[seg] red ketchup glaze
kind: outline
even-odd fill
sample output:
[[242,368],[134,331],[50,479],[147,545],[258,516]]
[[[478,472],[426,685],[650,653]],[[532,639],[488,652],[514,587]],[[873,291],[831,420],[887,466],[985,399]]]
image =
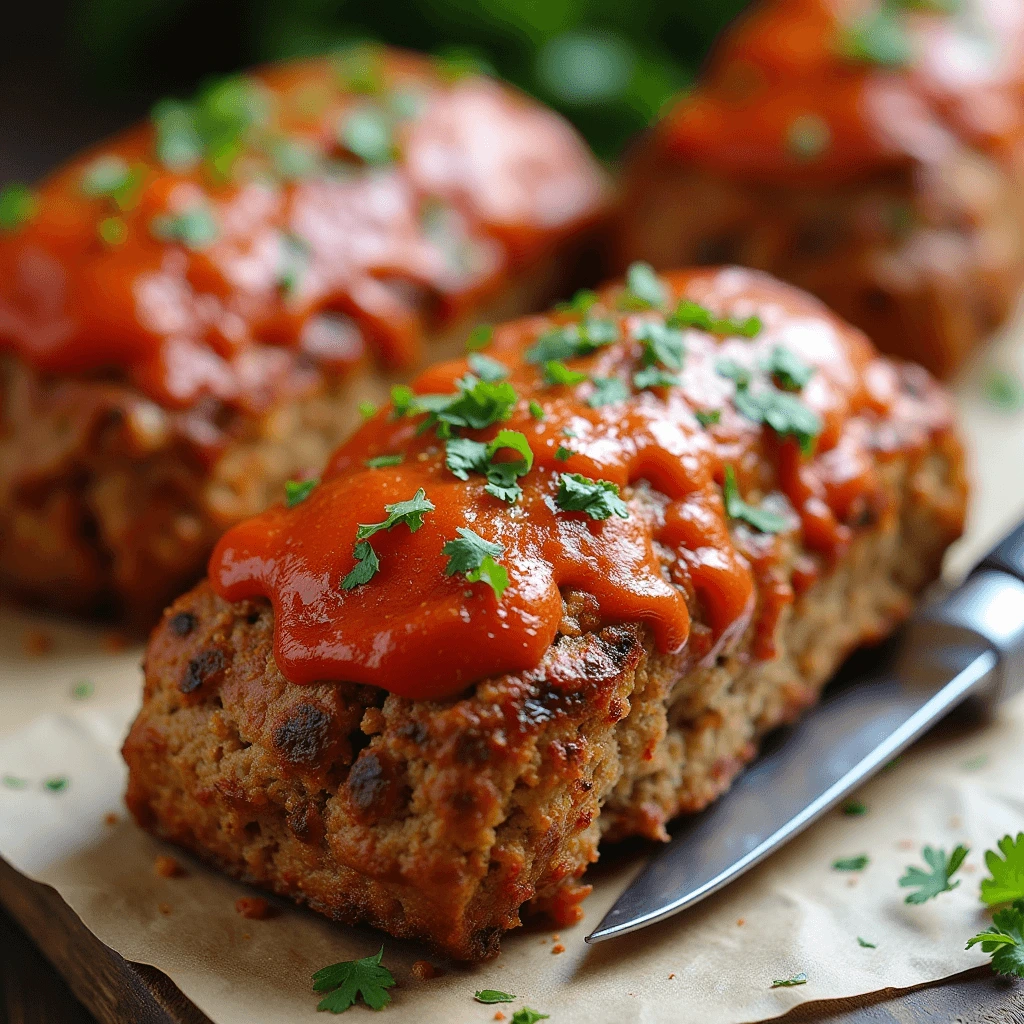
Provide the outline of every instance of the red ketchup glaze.
[[[424,59],[384,50],[372,52],[374,82],[351,88],[328,58],[259,69],[243,79],[262,112],[254,128],[245,133],[225,178],[210,155],[189,169],[173,170],[160,162],[152,123],[133,129],[67,165],[40,185],[35,215],[17,231],[0,237],[0,344],[47,374],[122,374],[166,408],[187,408],[207,396],[257,411],[268,403],[295,350],[311,361],[341,369],[362,359],[367,344],[386,365],[405,369],[416,363],[424,331],[449,323],[501,287],[515,267],[596,218],[605,199],[605,182],[584,143],[563,119],[507,87],[481,76],[448,81]],[[390,126],[396,159],[366,164],[339,142],[342,127],[363,110]],[[106,195],[86,195],[82,182],[99,158],[117,157],[139,173],[139,183],[122,210]],[[197,247],[155,237],[159,217],[197,210],[211,217],[217,236]],[[295,177],[280,171],[272,156],[282,145],[298,147],[315,166]],[[123,238],[104,242],[98,228],[110,217]]]
[[[718,43],[703,79],[695,91],[680,100],[657,129],[665,150],[690,163],[736,177],[804,182],[845,181],[912,162],[933,160],[963,141],[1003,160],[1019,159],[1024,132],[1024,6],[1016,0],[966,0],[959,14],[904,5],[846,0],[765,0],[731,26]],[[882,6],[890,11],[907,46],[907,59],[891,64],[850,56],[850,33],[862,32]]]
[[[876,357],[868,341],[806,295],[754,272],[730,269],[678,273],[664,277],[670,310],[683,294],[720,315],[761,317],[763,329],[752,339],[685,329],[685,361],[679,385],[638,391],[630,385],[643,356],[634,331],[647,320],[664,321],[663,311],[621,312],[622,285],[608,288],[587,316],[615,321],[621,339],[566,363],[592,377],[621,379],[630,397],[595,408],[593,382],[551,386],[523,355],[543,333],[580,319],[578,312],[532,317],[498,327],[487,354],[507,366],[517,401],[507,420],[464,436],[487,441],[501,428],[525,433],[536,461],[520,481],[524,496],[513,506],[485,493],[481,474],[460,481],[446,468],[444,444],[423,419],[382,410],[336,452],[319,485],[291,510],[279,505],[227,532],[208,566],[213,588],[228,601],[267,596],[275,611],[275,657],[285,676],[296,683],[330,680],[370,683],[409,698],[449,698],[483,677],[535,668],[556,635],[562,615],[561,590],[580,589],[595,596],[604,622],[648,622],[662,652],[680,651],[690,635],[690,614],[712,638],[711,653],[758,618],[769,631],[794,592],[777,565],[784,545],[795,535],[827,561],[840,554],[864,521],[863,508],[886,512],[886,489],[876,468],[892,455],[924,450],[935,433],[949,427],[949,410],[931,383],[908,395],[895,366]],[[797,442],[743,417],[733,403],[737,386],[715,368],[726,358],[750,368],[755,388],[769,387],[763,363],[780,346],[815,369],[799,396],[821,419],[815,454],[802,457]],[[381,569],[368,583],[345,591],[339,584],[353,568],[357,524],[384,520],[384,505],[411,498],[420,487],[434,506],[415,533],[402,524],[370,538]],[[443,546],[463,526],[500,545],[510,582],[500,602],[486,582],[469,583],[463,574],[447,576]],[[628,501],[629,517],[597,520],[558,507],[559,476],[563,471],[615,483]],[[733,467],[740,493],[752,504],[771,493],[787,524],[777,536],[729,521],[722,498],[726,465]],[[413,385],[416,394],[450,394],[469,366],[462,360],[430,368]],[[401,465],[369,470],[366,459],[402,452]],[[719,421],[704,428],[694,414],[718,411]],[[759,657],[772,657],[770,636],[755,644]],[[573,453],[565,461],[555,457],[561,445]],[[530,402],[541,405],[543,420],[530,413]]]

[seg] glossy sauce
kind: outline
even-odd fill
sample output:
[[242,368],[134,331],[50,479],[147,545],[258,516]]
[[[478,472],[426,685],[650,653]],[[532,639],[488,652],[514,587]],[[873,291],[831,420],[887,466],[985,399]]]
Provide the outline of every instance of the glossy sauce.
[[[424,333],[450,322],[502,286],[513,270],[595,218],[605,200],[604,179],[581,139],[556,115],[488,78],[473,77],[448,82],[424,60],[391,51],[372,52],[379,84],[350,89],[328,59],[279,65],[247,76],[248,89],[267,110],[225,173],[210,158],[186,170],[171,170],[156,157],[154,127],[148,123],[79,158],[44,182],[37,194],[37,211],[28,223],[0,238],[0,344],[45,373],[125,377],[166,408],[186,408],[208,396],[244,408],[265,408],[297,351],[307,362],[341,370],[370,352],[391,368],[415,365]],[[339,126],[363,109],[391,124],[396,160],[364,163],[339,143]],[[141,177],[124,210],[106,196],[86,196],[81,183],[98,158],[119,157]],[[199,209],[212,218],[217,236],[199,247],[160,239],[154,227],[162,217]],[[282,177],[267,154],[284,143],[313,158],[315,169]],[[100,238],[100,224],[113,217],[124,236],[113,242]]]
[[892,66],[844,55],[844,37],[880,8],[878,3],[847,0],[766,0],[728,29],[717,45],[701,84],[675,106],[657,130],[665,149],[690,163],[737,177],[807,182],[844,181],[910,162],[935,160],[961,142],[982,149],[1005,161],[1020,160],[1024,132],[1024,5],[1015,0],[966,0],[956,15],[889,5],[909,45],[909,60]]
[[[524,497],[511,506],[485,493],[482,475],[459,481],[445,466],[444,444],[432,430],[417,432],[424,419],[382,411],[340,448],[310,496],[291,509],[279,505],[227,532],[210,559],[211,585],[227,600],[269,596],[275,611],[275,658],[288,679],[301,683],[330,679],[369,683],[414,699],[450,697],[483,677],[535,668],[559,631],[563,590],[582,590],[596,597],[603,622],[647,622],[662,652],[684,651],[695,622],[704,657],[755,622],[755,657],[771,657],[775,622],[794,594],[783,564],[786,547],[795,537],[827,563],[841,554],[857,530],[895,513],[878,467],[889,457],[923,452],[937,432],[949,429],[949,410],[934,384],[907,393],[896,367],[876,357],[867,340],[806,295],[752,272],[728,268],[666,276],[671,308],[683,294],[723,316],[760,316],[764,327],[753,340],[687,328],[681,384],[631,393],[628,399],[592,408],[593,382],[550,387],[523,354],[546,330],[580,319],[578,312],[528,318],[498,327],[487,354],[507,365],[518,400],[508,419],[468,436],[487,441],[502,427],[525,433],[535,457],[533,469],[520,479]],[[822,427],[813,456],[802,455],[796,442],[744,418],[732,403],[737,386],[715,369],[722,357],[749,367],[757,387],[768,386],[763,363],[776,346],[783,346],[816,369],[799,398],[818,413]],[[588,315],[615,320],[621,340],[568,362],[572,369],[630,384],[643,352],[633,333],[646,320],[664,320],[664,312],[620,312],[621,286],[615,286]],[[384,505],[411,498],[420,487],[435,506],[415,533],[401,525],[370,538],[381,568],[369,582],[348,591],[339,585],[353,567],[356,525],[384,520]],[[501,546],[510,582],[500,602],[487,584],[446,575],[443,548],[462,526]],[[598,520],[560,509],[555,500],[562,471],[615,483],[629,501],[629,517]],[[754,505],[770,494],[789,525],[778,535],[761,533],[726,518],[722,487],[726,465],[733,466],[741,494]],[[428,369],[413,386],[419,394],[450,393],[469,365],[462,360]],[[399,466],[369,470],[366,459],[397,452],[405,456]],[[704,428],[694,411],[719,411],[719,423]],[[555,457],[560,445],[573,452],[565,462]],[[543,407],[543,420],[530,413],[530,401]]]

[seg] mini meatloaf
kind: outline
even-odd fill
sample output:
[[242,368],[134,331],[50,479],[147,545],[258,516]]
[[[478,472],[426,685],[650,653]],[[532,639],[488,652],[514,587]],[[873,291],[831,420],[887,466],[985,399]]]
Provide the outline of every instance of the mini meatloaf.
[[104,144],[51,176],[34,192],[7,189],[0,238],[0,589],[55,608],[119,613],[151,626],[167,602],[200,577],[214,542],[226,526],[256,513],[280,496],[285,480],[317,471],[359,420],[359,406],[386,399],[388,385],[425,361],[456,356],[472,324],[545,307],[578,271],[606,203],[605,178],[580,136],[556,114],[486,76],[456,77],[445,66],[405,53],[361,46],[329,59],[286,63],[212,85],[191,102],[159,103],[149,122]]
[[866,338],[808,296],[756,272],[729,268],[657,275],[637,265],[621,285],[496,329],[488,351],[429,370],[339,449],[319,482],[224,535],[211,558],[209,578],[169,608],[146,653],[144,704],[123,748],[130,772],[127,802],[139,824],[246,881],[294,898],[341,922],[368,921],[398,937],[418,938],[459,959],[489,958],[525,908],[574,922],[589,888],[580,881],[602,838],[666,838],[665,822],[714,801],[751,757],[762,734],[806,709],[849,650],[885,636],[904,618],[961,528],[966,500],[961,454],[945,395],[922,368],[879,358]]
[[844,3],[839,0],[766,0],[725,31],[697,88],[679,101],[634,149],[627,163],[617,247],[619,264],[643,258],[658,267],[733,262],[762,269],[812,292],[869,335],[882,351],[918,361],[942,377],[954,372],[977,343],[1002,323],[1011,311],[1024,274],[1024,60],[1024,4],[969,0],[961,4]]

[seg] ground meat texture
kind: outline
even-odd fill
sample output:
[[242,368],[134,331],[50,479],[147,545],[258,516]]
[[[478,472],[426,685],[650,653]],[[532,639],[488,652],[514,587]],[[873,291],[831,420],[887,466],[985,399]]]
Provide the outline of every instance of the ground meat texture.
[[[575,921],[589,888],[582,879],[602,840],[637,835],[664,840],[666,822],[677,814],[695,812],[714,800],[755,753],[760,736],[814,703],[824,683],[851,648],[883,637],[909,613],[915,595],[936,576],[944,549],[960,531],[965,495],[961,451],[947,430],[923,452],[887,459],[882,468],[892,512],[859,533],[841,556],[831,564],[794,543],[778,567],[796,594],[775,621],[771,656],[756,655],[753,630],[735,637],[709,663],[699,654],[700,621],[682,653],[660,654],[644,626],[593,622],[585,595],[566,592],[563,628],[536,670],[485,680],[450,701],[413,701],[354,684],[291,685],[272,660],[273,615],[265,601],[224,602],[203,582],[169,608],[146,654],[144,703],[123,748],[130,771],[127,803],[140,825],[247,882],[292,898],[341,922],[367,921],[398,937],[420,939],[455,959],[480,960],[497,954],[502,933],[519,925],[524,912],[548,914],[558,926]],[[178,684],[196,658],[213,647],[229,659],[218,680],[185,695]],[[185,634],[174,625],[184,615],[196,624]]]

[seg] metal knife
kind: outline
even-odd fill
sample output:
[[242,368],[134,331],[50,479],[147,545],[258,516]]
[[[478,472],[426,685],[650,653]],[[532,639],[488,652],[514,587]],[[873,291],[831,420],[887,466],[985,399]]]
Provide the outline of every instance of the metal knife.
[[1001,700],[1024,689],[1024,521],[991,551],[956,590],[918,610],[881,667],[867,677],[829,688],[820,704],[795,725],[778,748],[763,753],[722,798],[686,823],[628,887],[587,940],[591,944],[629,933],[678,913],[727,885],[795,836],[889,762],[950,711],[968,700],[986,714]]

